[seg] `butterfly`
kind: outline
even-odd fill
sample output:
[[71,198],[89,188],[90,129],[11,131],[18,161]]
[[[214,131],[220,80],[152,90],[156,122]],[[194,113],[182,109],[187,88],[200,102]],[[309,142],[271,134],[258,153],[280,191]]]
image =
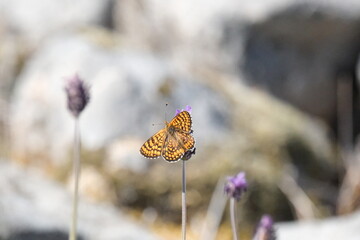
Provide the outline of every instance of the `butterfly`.
[[169,123],[165,122],[166,126],[162,129],[156,133],[145,142],[140,149],[140,153],[144,156],[148,158],[157,158],[161,156],[168,162],[175,162],[181,159],[185,153],[191,149],[195,147],[195,138],[191,135],[193,131],[191,128],[192,126],[192,121],[190,113],[187,111],[182,111],[175,116]]

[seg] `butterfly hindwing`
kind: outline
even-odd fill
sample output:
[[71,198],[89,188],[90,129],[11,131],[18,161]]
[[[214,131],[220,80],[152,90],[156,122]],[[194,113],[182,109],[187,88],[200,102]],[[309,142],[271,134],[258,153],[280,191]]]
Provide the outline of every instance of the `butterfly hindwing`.
[[168,161],[173,162],[173,161],[177,161],[183,156],[185,152],[193,148],[195,144],[195,141],[192,135],[188,133],[184,132],[175,132],[173,137],[170,134],[166,140],[162,153],[163,158]]
[[187,150],[192,149],[195,145],[195,140],[193,136],[191,134],[183,132],[177,132],[175,133],[176,137],[181,145]]
[[186,149],[184,147],[178,140],[179,139],[175,139],[173,136],[169,135],[162,151],[162,155],[165,160],[171,162],[177,161],[182,157],[185,152]]

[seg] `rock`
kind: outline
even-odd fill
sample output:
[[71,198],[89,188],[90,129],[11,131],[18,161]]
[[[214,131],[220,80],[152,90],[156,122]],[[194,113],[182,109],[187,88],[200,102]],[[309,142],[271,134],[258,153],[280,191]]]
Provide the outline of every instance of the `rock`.
[[133,41],[162,52],[165,54],[173,54],[174,57],[187,61],[213,63],[225,67],[231,62],[227,62],[226,54],[222,54],[224,39],[226,31],[225,25],[229,20],[240,19],[254,21],[264,18],[277,9],[295,2],[291,0],[286,1],[282,0],[277,0],[256,2],[241,2],[234,0],[229,0],[209,3],[205,1],[200,1],[194,2],[190,0],[186,0],[180,2],[173,0],[171,4],[156,0],[120,0],[116,1],[114,15],[114,24],[115,28],[124,35],[128,37]]
[[[337,91],[339,83],[344,80],[352,82],[354,67],[360,47],[357,41],[360,35],[359,26],[360,14],[351,14],[352,10],[360,8],[359,4],[354,1],[350,1],[346,4],[317,4],[316,2],[307,4],[296,4],[276,12],[264,20],[248,26],[246,40],[241,44],[244,48],[243,55],[238,54],[239,66],[246,74],[249,84],[257,86],[267,90],[279,98],[289,102],[304,111],[324,119],[332,126],[336,121],[337,115]],[[243,30],[238,26],[238,35],[243,36]]]
[[[45,240],[64,240],[68,239],[68,234],[64,232],[58,231],[54,230],[56,231],[25,231],[11,234],[6,240],[36,240],[40,239]],[[83,240],[83,237],[79,236],[76,237],[80,240]]]
[[[242,79],[250,85],[266,90],[275,96],[290,103],[303,111],[321,118],[336,129],[336,96],[338,82],[343,80],[355,82],[353,78],[356,62],[360,47],[357,40],[360,34],[359,27],[359,15],[360,3],[355,0],[349,0],[344,2],[332,1],[306,1],[280,0],[248,2],[241,2],[234,0],[229,0],[211,3],[200,1],[174,1],[170,4],[155,0],[116,1],[115,10],[115,28],[133,41],[173,57],[187,65],[207,65],[233,73],[237,72]],[[356,132],[360,132],[360,126],[356,125]],[[359,114],[355,113],[356,121]],[[353,99],[355,104],[358,99]],[[356,98],[357,94],[354,88]]]
[[105,164],[108,172],[114,173],[120,169],[127,169],[133,172],[138,173],[145,173],[148,169],[150,162],[145,158],[139,158],[139,148],[143,143],[144,140],[136,139],[121,139],[123,140],[116,141],[107,147],[106,159],[104,160],[107,161]]
[[[60,32],[71,32],[87,26],[94,25],[111,28],[112,10],[111,12],[113,0],[101,0],[79,1],[74,2],[41,0],[16,0],[14,1],[0,0],[0,32],[1,36],[0,43],[0,71],[1,75],[0,90],[0,101],[8,101],[12,91],[17,76],[27,59],[37,47],[41,45],[46,38]],[[54,12],[60,12],[60,15],[54,14]]]
[[[59,31],[65,31],[92,24],[106,26],[110,25],[109,20],[111,17],[111,0],[101,1],[103,0],[80,1],[74,2],[43,0],[16,0],[14,1],[0,0],[0,11],[2,22],[9,29],[10,33],[14,33],[26,41],[27,45],[37,46],[42,39]],[[58,11],[61,15],[53,14]]]
[[355,240],[359,238],[360,234],[360,212],[355,212],[355,213],[345,216],[321,220],[316,220],[300,222],[292,223],[280,223],[276,225],[276,232],[279,240],[286,239],[298,240],[303,239],[331,240],[336,240],[340,239],[345,240]]
[[[24,239],[38,239],[39,235],[43,239],[66,239],[71,213],[71,206],[72,196],[58,184],[43,177],[41,173],[33,169],[25,169],[3,160],[0,163],[0,171],[2,177],[0,181],[0,191],[2,196],[0,200],[1,213],[0,220],[0,238],[17,240]],[[157,238],[128,219],[114,207],[106,204],[92,204],[87,202],[84,198],[80,197],[79,208],[79,233],[83,239],[94,240],[102,239],[106,240],[119,239],[144,239],[155,240]]]

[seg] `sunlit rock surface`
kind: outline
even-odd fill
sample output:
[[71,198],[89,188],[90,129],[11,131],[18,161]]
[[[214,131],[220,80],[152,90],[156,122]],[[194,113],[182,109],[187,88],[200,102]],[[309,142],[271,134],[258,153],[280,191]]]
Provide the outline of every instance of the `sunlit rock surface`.
[[[72,200],[71,194],[58,184],[44,177],[39,171],[32,169],[25,169],[2,159],[0,163],[1,180],[0,178],[0,191],[1,195],[0,202],[0,237],[7,239],[35,239],[36,236],[42,239],[67,239],[68,228],[70,223]],[[141,239],[156,240],[157,238],[131,220],[114,207],[106,204],[93,204],[80,197],[79,208],[79,218],[78,222],[79,234],[84,240],[97,240],[102,239],[107,240],[122,239],[127,240],[132,239],[136,240]]]
[[317,220],[300,222],[292,223],[281,223],[276,225],[276,229],[279,240],[288,239],[296,240],[305,239],[328,240],[336,240],[340,239],[345,240],[355,240],[359,238],[360,234],[360,212],[354,212],[356,213],[345,216],[341,216],[336,218],[332,218],[323,220]]

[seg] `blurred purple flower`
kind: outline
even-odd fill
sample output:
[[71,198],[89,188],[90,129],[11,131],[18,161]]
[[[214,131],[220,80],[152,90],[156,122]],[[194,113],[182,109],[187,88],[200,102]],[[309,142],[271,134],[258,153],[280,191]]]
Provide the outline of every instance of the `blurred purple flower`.
[[239,201],[244,191],[245,192],[246,191],[248,186],[244,172],[241,172],[239,173],[233,177],[228,177],[224,188],[225,192],[228,196],[229,197],[236,199],[238,201]]
[[192,110],[191,106],[187,105],[185,108],[185,110],[184,109],[178,110],[180,109],[176,109],[176,111],[175,116],[179,114],[180,112],[185,111],[186,111],[190,113],[190,115]]
[[275,231],[273,225],[273,221],[270,215],[263,215],[258,225],[257,229],[253,238],[253,240],[276,240],[276,236]]
[[75,75],[71,77],[66,79],[65,92],[66,90],[67,96],[67,103],[69,111],[73,114],[74,117],[78,117],[88,103],[90,98],[89,92],[89,88],[84,82],[76,73]]

